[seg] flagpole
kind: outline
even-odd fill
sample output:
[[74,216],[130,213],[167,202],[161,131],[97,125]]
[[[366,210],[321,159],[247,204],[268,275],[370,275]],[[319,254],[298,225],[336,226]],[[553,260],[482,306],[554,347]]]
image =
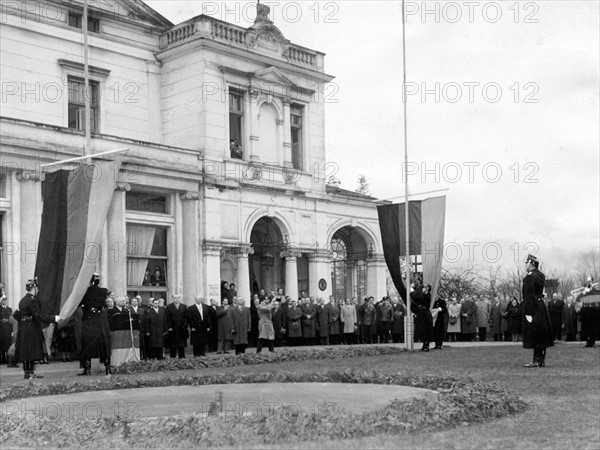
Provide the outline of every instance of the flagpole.
[[[414,193],[410,194],[410,197],[416,197],[422,195],[430,194],[434,193],[443,192],[449,191],[450,188],[445,188],[443,189],[439,189],[417,193]],[[379,200],[380,202],[391,201],[403,198],[406,198],[406,195],[400,195],[402,196],[398,196],[385,199],[381,199]]]
[[408,175],[408,151],[407,128],[407,104],[406,81],[406,41],[405,30],[406,26],[405,9],[405,0],[402,0],[402,36],[403,58],[403,94],[404,124],[404,166],[405,198],[404,208],[405,216],[405,248],[406,260],[405,271],[406,275],[405,282],[407,306],[407,310],[406,337],[405,341],[407,350],[414,351],[413,320],[411,310],[410,285],[410,257],[409,246],[410,242],[409,231],[409,198]]
[[84,58],[84,93],[85,115],[85,141],[83,154],[87,155],[91,154],[91,110],[90,99],[93,95],[93,93],[90,89],[89,76],[89,60],[88,33],[88,0],[84,0],[83,9],[82,25]]
[[129,149],[128,147],[122,148],[103,152],[77,157],[71,158],[64,160],[54,161],[50,163],[44,164],[40,166],[43,169],[56,165],[59,165],[68,163],[75,162],[87,159],[96,158],[100,156],[128,151]]

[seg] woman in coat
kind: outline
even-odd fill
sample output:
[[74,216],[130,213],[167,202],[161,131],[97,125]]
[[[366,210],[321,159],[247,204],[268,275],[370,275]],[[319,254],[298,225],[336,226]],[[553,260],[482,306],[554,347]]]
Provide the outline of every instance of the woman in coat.
[[290,307],[287,310],[287,315],[286,319],[289,343],[293,346],[297,346],[301,340],[302,336],[302,329],[301,324],[302,312],[301,308],[297,306],[297,301],[292,299]]
[[517,301],[517,299],[513,297],[512,301],[508,306],[506,310],[509,325],[509,329],[508,331],[512,338],[513,343],[520,340],[520,336],[522,331],[521,312],[521,308]]
[[461,332],[461,311],[462,307],[458,300],[456,296],[452,296],[451,303],[448,307],[448,327],[447,325],[448,340],[451,341],[456,342]]
[[433,332],[434,335],[435,349],[443,349],[443,343],[446,339],[446,331],[448,324],[448,312],[446,302],[442,297],[438,297],[433,305],[433,309],[438,311],[437,317],[434,325]]

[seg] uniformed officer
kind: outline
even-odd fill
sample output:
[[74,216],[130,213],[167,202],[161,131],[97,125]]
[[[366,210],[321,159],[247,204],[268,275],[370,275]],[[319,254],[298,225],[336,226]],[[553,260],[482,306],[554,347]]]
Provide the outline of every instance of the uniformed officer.
[[106,375],[110,375],[110,357],[111,353],[110,334],[106,304],[106,300],[108,296],[108,289],[99,287],[100,277],[99,273],[94,273],[89,286],[80,304],[82,309],[81,328],[81,350],[80,355],[83,372],[77,375],[89,375],[91,370],[91,358],[99,358],[104,362]]
[[42,322],[53,323],[60,321],[60,316],[49,315],[42,313],[40,301],[36,296],[38,292],[37,279],[27,281],[26,286],[27,293],[21,300],[19,304],[19,309],[15,312],[13,316],[19,323],[16,342],[16,353],[18,356],[18,360],[23,362],[24,378],[29,379],[44,378],[34,373],[34,361],[43,359],[43,353],[44,337],[42,331]]
[[552,331],[549,317],[547,309],[543,299],[543,293],[545,281],[545,276],[542,272],[538,270],[539,262],[535,256],[529,255],[526,260],[528,273],[523,280],[522,294],[523,298],[522,310],[523,336],[523,348],[534,350],[532,363],[525,364],[525,367],[531,368],[536,367],[545,367],[545,362],[546,348],[554,345]]
[[4,364],[8,363],[7,352],[11,345],[12,341],[12,324],[9,322],[13,312],[11,308],[9,307],[6,295],[2,294],[0,298],[0,364]]

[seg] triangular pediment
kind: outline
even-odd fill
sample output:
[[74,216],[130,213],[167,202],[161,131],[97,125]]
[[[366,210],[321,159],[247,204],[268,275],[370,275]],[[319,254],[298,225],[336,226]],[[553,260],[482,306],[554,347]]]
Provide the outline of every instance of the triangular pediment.
[[272,66],[253,73],[253,77],[260,80],[276,84],[285,85],[296,85],[293,81],[284,75],[278,68]]
[[[115,20],[124,19],[147,25],[165,29],[173,27],[174,24],[146,4],[141,0],[89,0],[88,5],[90,11],[90,15],[101,15]],[[74,10],[83,9],[83,0],[70,0],[69,7]]]

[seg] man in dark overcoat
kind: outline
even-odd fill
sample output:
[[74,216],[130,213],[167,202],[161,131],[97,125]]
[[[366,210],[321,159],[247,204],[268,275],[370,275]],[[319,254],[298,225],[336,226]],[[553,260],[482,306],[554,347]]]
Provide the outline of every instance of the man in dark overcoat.
[[[343,332],[342,324],[340,320],[341,314],[341,305],[336,303],[334,297],[330,295],[330,299],[329,306],[330,304],[329,325],[329,332],[330,344],[335,345],[342,343],[340,337]],[[340,298],[340,300],[343,305],[343,302]]]
[[187,322],[190,328],[191,343],[193,347],[193,353],[195,357],[205,356],[210,339],[210,334],[215,325],[210,312],[210,307],[203,302],[203,297],[197,295],[194,300],[194,305],[189,306],[187,309]]
[[160,307],[159,299],[153,299],[152,307],[148,309],[145,319],[146,323],[144,327],[146,334],[148,346],[147,354],[149,359],[163,359],[164,336],[168,333],[168,329],[165,311],[165,309]]
[[221,306],[218,306],[216,312],[217,320],[218,336],[217,354],[228,353],[228,349],[233,348],[233,337],[232,333],[233,325],[232,310],[233,306],[229,306],[229,300],[225,298],[221,301]]
[[181,359],[185,358],[185,349],[189,335],[188,330],[188,323],[187,306],[181,303],[181,295],[176,294],[172,296],[172,302],[168,304],[165,310],[169,335],[168,335],[170,355],[171,359],[177,356]]
[[375,298],[371,297],[368,297],[363,304],[360,309],[360,314],[358,317],[359,324],[362,329],[363,342],[366,344],[370,344],[373,343],[373,337],[377,335],[377,314],[376,309],[373,303]]
[[529,255],[526,261],[528,273],[523,280],[522,294],[523,298],[522,309],[523,339],[523,348],[534,350],[532,363],[524,364],[528,368],[545,366],[545,362],[546,348],[554,345],[551,325],[547,309],[543,299],[543,293],[545,281],[545,276],[542,272],[538,270],[539,262],[535,256]]
[[392,300],[393,311],[392,328],[392,339],[394,343],[404,343],[404,319],[406,315],[407,311],[405,304],[397,297],[393,297]]
[[110,331],[108,319],[108,311],[106,305],[106,300],[108,297],[108,290],[99,286],[100,280],[100,274],[94,272],[89,286],[80,304],[82,310],[81,319],[81,342],[80,361],[83,372],[77,375],[90,375],[91,369],[91,358],[99,358],[104,363],[106,376],[110,374],[110,360],[111,350]]
[[[217,310],[220,305],[219,299],[211,298],[208,307],[209,318],[212,325],[208,334],[208,341],[209,339],[208,348],[208,352],[214,352],[218,351],[218,343],[219,327],[218,323]],[[230,291],[234,297],[233,291],[235,293],[235,286],[232,282],[230,285]]]
[[553,334],[554,340],[558,341],[562,341],[563,315],[563,311],[565,304],[563,300],[559,298],[558,294],[554,293],[551,299],[548,304],[548,311]]
[[42,323],[54,323],[59,321],[60,317],[42,313],[40,301],[36,297],[38,289],[37,286],[37,280],[29,280],[26,284],[27,293],[20,301],[18,310],[14,313],[13,317],[19,322],[16,343],[16,354],[19,361],[23,362],[24,375],[24,379],[30,379],[43,378],[43,376],[35,374],[34,362],[43,358],[43,347],[45,339],[42,333]]
[[312,304],[309,298],[304,298],[303,303],[299,305],[302,312],[301,322],[302,326],[302,334],[304,341],[304,345],[315,345],[316,329],[316,317],[317,313],[316,306]]
[[430,308],[431,302],[431,298],[430,294],[431,290],[431,286],[428,285],[424,286],[418,281],[413,282],[413,290],[411,293],[411,308],[414,315],[415,313],[415,322],[414,340],[422,342],[422,346],[421,351],[428,352],[430,343],[433,339],[433,321]]
[[231,313],[233,342],[236,354],[240,354],[245,353],[246,348],[248,345],[248,336],[251,326],[251,320],[250,309],[244,305],[244,299],[241,297],[237,297],[237,304],[231,308]]
[[7,305],[8,301],[6,295],[2,294],[0,298],[0,364],[7,364],[8,362],[7,353],[12,343],[12,324],[10,323],[10,319],[13,313],[11,308]]
[[490,315],[489,320],[491,331],[493,335],[494,341],[502,341],[502,314],[504,311],[501,304],[500,300],[498,296],[496,296],[491,306],[490,311]]
[[328,345],[329,341],[329,330],[330,308],[330,304],[325,304],[323,297],[318,297],[318,303],[316,307],[317,321],[317,333],[319,337],[319,345]]
[[433,336],[435,344],[434,349],[443,349],[443,343],[446,338],[446,332],[448,324],[449,318],[446,301],[442,297],[438,297],[435,301],[433,305],[433,309],[438,311],[436,320],[433,329]]

